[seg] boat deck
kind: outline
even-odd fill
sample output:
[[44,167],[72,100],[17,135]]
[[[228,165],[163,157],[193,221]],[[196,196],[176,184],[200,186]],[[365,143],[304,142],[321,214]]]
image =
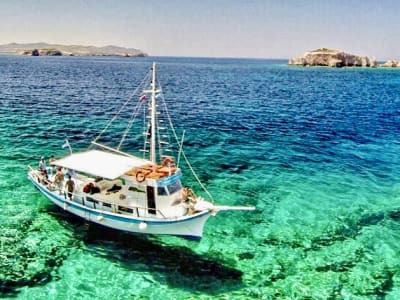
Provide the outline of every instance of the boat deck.
[[[172,215],[168,205],[163,207],[151,208],[147,207],[148,201],[146,191],[146,183],[142,184],[138,181],[136,186],[130,186],[128,191],[128,187],[124,184],[122,179],[109,180],[107,179],[97,179],[90,176],[79,173],[74,173],[72,179],[76,185],[73,194],[72,201],[84,206],[101,211],[108,211],[114,213],[159,219],[171,218],[175,219],[178,215]],[[67,176],[65,176],[64,181],[58,185],[55,183],[55,173],[49,169],[48,172],[50,174],[47,180],[43,174],[36,170],[32,170],[33,177],[44,187],[53,193],[62,196],[69,201],[66,189]],[[191,215],[195,211],[189,210],[186,203],[181,202],[174,204],[173,212],[179,208],[179,216]],[[135,192],[130,192],[131,187],[137,190]],[[175,173],[180,168],[174,168]],[[163,166],[163,168],[171,168]]]
[[[87,177],[80,176],[74,179],[77,184],[77,192],[83,194],[88,197],[92,197],[100,201],[115,204],[113,203],[127,205],[126,197],[123,192],[123,185],[121,180],[116,180],[110,181],[106,180],[96,181],[91,178]],[[95,188],[91,191],[85,191],[85,187],[89,185],[90,183]]]

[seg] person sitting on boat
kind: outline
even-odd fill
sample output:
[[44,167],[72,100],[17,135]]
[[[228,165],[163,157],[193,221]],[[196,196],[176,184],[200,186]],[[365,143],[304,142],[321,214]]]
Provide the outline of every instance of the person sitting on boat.
[[59,192],[60,195],[61,193],[62,186],[64,179],[64,174],[61,167],[58,167],[55,176],[54,183],[56,186]]
[[187,201],[189,200],[189,195],[193,193],[189,187],[187,186],[185,186],[182,191],[182,201],[186,202]]
[[188,210],[188,214],[193,214],[195,211],[194,206],[196,203],[196,197],[193,191],[189,187],[185,186],[182,191],[182,200],[184,204],[184,208],[185,206]]
[[65,186],[67,191],[68,197],[71,201],[72,200],[72,196],[74,191],[75,184],[71,177],[71,175],[67,175],[68,180],[66,182]]

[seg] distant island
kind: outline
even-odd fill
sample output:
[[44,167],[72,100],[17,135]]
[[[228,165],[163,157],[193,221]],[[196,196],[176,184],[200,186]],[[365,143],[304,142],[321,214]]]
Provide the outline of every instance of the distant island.
[[382,67],[393,68],[400,68],[400,61],[396,60],[389,60],[387,61],[383,64],[379,65]]
[[144,57],[148,55],[139,49],[119,47],[110,45],[102,47],[75,45],[66,45],[42,43],[9,43],[11,44],[0,45],[0,53],[7,54],[11,54],[35,56],[112,56],[135,57]]
[[377,67],[377,63],[376,58],[370,58],[366,56],[360,56],[344,52],[340,50],[324,48],[320,48],[305,53],[301,56],[296,58],[291,58],[288,63],[289,65],[306,66],[318,66],[341,67]]
[[[376,68],[378,65],[376,58],[370,58],[366,56],[361,56],[348,53],[341,50],[325,48],[319,48],[314,50],[306,52],[301,56],[296,58],[292,58],[288,60],[288,65],[297,66],[317,66],[340,67],[371,67]],[[394,68],[400,68],[400,61],[396,60],[389,60],[384,63],[380,64],[379,67]]]

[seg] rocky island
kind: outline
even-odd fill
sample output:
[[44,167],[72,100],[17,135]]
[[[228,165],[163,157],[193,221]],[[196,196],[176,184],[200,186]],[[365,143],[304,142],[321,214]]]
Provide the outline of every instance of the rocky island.
[[11,43],[4,45],[0,45],[0,53],[9,54],[14,54],[34,56],[112,56],[135,57],[143,57],[148,55],[139,49],[131,48],[127,48],[115,46],[111,46],[97,47],[93,46],[71,45],[50,44],[44,43],[29,43],[27,44]]
[[390,60],[380,65],[381,67],[392,68],[400,68],[400,61],[396,60]]
[[366,56],[360,56],[344,52],[340,50],[324,48],[320,48],[305,53],[301,56],[296,58],[291,58],[288,63],[289,65],[302,66],[318,66],[341,67],[377,67],[377,62],[375,58],[370,58]]

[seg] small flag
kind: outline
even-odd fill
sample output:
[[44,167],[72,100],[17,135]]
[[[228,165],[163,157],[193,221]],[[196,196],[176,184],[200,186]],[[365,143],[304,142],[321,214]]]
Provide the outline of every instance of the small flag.
[[62,146],[63,149],[67,147],[68,147],[71,154],[72,154],[72,149],[68,140],[69,139],[66,139],[64,144]]
[[71,147],[70,146],[68,139],[66,139],[64,144],[62,146],[63,149],[67,147]]
[[140,98],[139,100],[142,101],[146,100],[146,98],[147,98],[145,94],[143,94]]

